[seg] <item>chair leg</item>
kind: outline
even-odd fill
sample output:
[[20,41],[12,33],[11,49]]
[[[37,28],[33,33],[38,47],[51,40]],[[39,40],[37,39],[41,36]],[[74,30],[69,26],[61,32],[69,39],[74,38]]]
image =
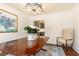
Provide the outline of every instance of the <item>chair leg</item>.
[[66,41],[66,47],[67,45],[67,39]]
[[73,47],[73,43],[72,42],[71,47]]
[[58,37],[57,39],[57,47],[58,45]]

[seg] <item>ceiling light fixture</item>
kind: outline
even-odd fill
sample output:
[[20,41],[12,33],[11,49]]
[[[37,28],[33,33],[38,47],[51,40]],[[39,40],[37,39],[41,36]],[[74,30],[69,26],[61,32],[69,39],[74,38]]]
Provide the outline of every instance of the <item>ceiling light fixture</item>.
[[43,8],[41,3],[27,3],[26,5],[25,3],[25,8],[27,8],[27,11],[33,14],[40,14],[44,12]]

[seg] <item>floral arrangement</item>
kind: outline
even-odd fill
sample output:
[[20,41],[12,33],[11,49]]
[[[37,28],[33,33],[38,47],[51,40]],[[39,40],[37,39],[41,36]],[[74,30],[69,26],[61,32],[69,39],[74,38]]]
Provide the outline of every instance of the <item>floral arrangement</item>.
[[38,33],[39,29],[38,27],[31,25],[27,25],[29,26],[24,27],[24,29],[26,32],[30,34],[34,34]]

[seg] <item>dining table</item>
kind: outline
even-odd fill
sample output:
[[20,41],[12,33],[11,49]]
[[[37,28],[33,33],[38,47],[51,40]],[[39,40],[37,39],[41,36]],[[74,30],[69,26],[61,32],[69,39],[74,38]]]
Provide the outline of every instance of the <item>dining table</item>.
[[33,40],[28,40],[28,38],[27,37],[21,38],[7,42],[5,43],[5,47],[3,51],[4,52],[8,54],[14,55],[17,56],[29,56],[34,55],[40,51],[47,42],[49,38],[50,37],[44,36],[39,36],[37,39]]

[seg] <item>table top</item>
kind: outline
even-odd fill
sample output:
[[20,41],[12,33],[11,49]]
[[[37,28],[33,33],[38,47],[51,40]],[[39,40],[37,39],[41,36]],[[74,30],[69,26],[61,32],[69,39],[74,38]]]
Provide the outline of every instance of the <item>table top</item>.
[[49,38],[45,36],[40,37],[42,36],[39,37],[35,40],[28,40],[27,37],[15,40],[8,42],[6,42],[6,45],[4,51],[5,52],[9,54],[15,55],[18,56],[24,55],[22,56],[27,55],[32,55],[36,53],[41,50],[44,45],[45,45]]

